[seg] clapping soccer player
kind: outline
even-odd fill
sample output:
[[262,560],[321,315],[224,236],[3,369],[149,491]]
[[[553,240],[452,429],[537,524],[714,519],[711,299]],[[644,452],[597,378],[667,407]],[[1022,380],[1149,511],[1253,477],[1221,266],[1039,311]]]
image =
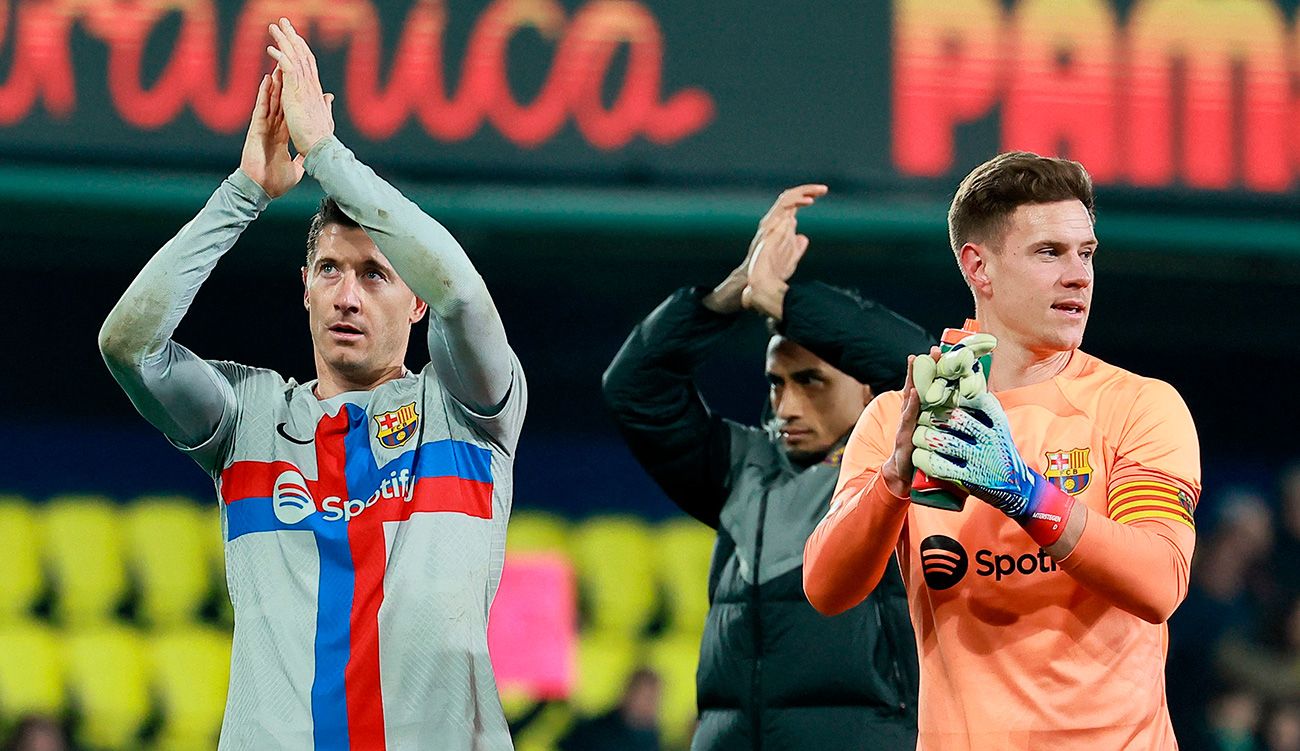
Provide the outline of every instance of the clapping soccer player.
[[[485,284],[458,243],[443,227],[359,161],[335,136],[330,95],[322,92],[312,51],[286,18],[270,27],[276,71],[262,80],[240,164],[197,215],[149,261],[110,314],[100,333],[100,348],[113,374],[142,415],[213,477],[220,501],[228,583],[236,618],[230,683],[220,749],[509,749],[511,745],[487,651],[486,619],[501,573],[515,447],[527,400],[526,384]],[[303,298],[313,345],[316,379],[300,384],[267,370],[199,358],[170,337],[211,269],[270,201],[294,187],[306,172],[328,193],[308,232]],[[416,373],[404,367],[411,327],[428,312],[431,362]]]
[[[636,326],[604,375],[604,396],[633,455],[676,505],[716,531],[697,681],[699,720],[692,742],[694,751],[825,751],[850,747],[897,751],[915,748],[917,664],[903,585],[897,566],[890,565],[875,593],[834,618],[823,618],[804,600],[801,569],[804,542],[829,506],[849,432],[875,394],[898,388],[905,374],[907,354],[934,341],[918,326],[878,304],[820,282],[790,281],[810,241],[797,231],[797,213],[828,191],[824,185],[801,185],[783,192],[760,222],[746,258],[715,287],[685,287],[675,292]],[[720,340],[734,332],[746,309],[763,315],[775,331],[767,346],[765,366],[772,417],[761,426],[742,425],[711,412],[692,379]]]
[[[1007,153],[979,166],[960,184],[949,214],[950,243],[973,297],[979,329],[997,338],[986,388],[969,388],[973,358],[951,368],[962,354],[933,351],[902,390],[880,396],[868,406],[851,435],[831,507],[805,547],[804,589],[815,608],[829,615],[853,606],[874,589],[895,550],[906,582],[921,661],[919,749],[940,749],[1170,749],[1176,746],[1165,701],[1166,621],[1185,595],[1195,536],[1193,514],[1200,490],[1199,452],[1192,417],[1173,387],[1100,361],[1079,349],[1091,309],[1096,247],[1092,183],[1081,165],[1026,153]],[[956,512],[910,502],[914,465],[964,491],[965,506]]]

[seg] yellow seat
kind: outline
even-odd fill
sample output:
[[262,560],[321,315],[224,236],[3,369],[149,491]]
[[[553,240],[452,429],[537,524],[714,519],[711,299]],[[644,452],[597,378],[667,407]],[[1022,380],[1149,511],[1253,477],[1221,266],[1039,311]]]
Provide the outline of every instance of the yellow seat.
[[227,587],[224,552],[225,540],[221,522],[221,509],[216,501],[200,505],[200,515],[205,529],[203,539],[210,579],[217,589],[218,614],[220,622],[231,628],[234,622],[233,609]]
[[172,497],[144,497],[125,506],[124,525],[127,561],[139,585],[138,614],[146,622],[159,627],[170,627],[192,620],[210,595],[211,583],[208,552],[204,538],[212,529],[199,507],[188,499]]
[[514,511],[511,516],[507,532],[507,553],[538,552],[556,552],[569,556],[569,523],[561,517],[547,512],[535,511]]
[[26,618],[44,590],[44,575],[41,569],[40,532],[36,514],[30,502],[15,496],[0,496],[0,571],[4,572],[3,584],[0,584],[0,624]]
[[656,534],[657,544],[656,549],[660,583],[666,596],[668,607],[668,630],[695,639],[701,636],[708,608],[707,593],[709,567],[717,534],[704,524],[692,519],[679,518],[660,524]]
[[102,497],[90,496],[64,496],[49,500],[44,513],[44,541],[45,561],[56,593],[55,612],[68,626],[83,627],[107,621],[115,612],[127,590],[122,537],[119,520],[121,509]]
[[513,734],[515,751],[555,751],[557,741],[563,737],[573,723],[574,717],[573,709],[567,704],[560,702],[551,702],[541,709],[538,715],[518,732]]
[[14,620],[0,627],[0,710],[5,714],[1,727],[22,714],[35,713],[56,716],[64,711],[64,675],[63,656],[57,634],[47,625],[34,621]]
[[696,696],[696,675],[698,663],[699,643],[696,638],[682,635],[672,635],[649,643],[646,650],[647,664],[662,677],[662,693],[660,711],[660,729],[664,747],[687,747],[698,714]]
[[637,517],[609,515],[591,518],[578,526],[570,539],[589,626],[601,629],[616,629],[634,638],[641,634],[654,615],[658,596],[655,578],[655,550],[647,525]]
[[574,709],[586,717],[595,716],[603,713],[618,705],[628,679],[640,663],[639,651],[636,643],[620,631],[607,632],[589,632],[579,637],[577,680],[571,700]]
[[77,731],[79,744],[95,748],[130,748],[137,745],[141,729],[150,713],[151,705],[148,687],[148,662],[141,637],[134,631],[121,626],[106,625],[70,633],[65,641],[68,693],[80,720]]
[[231,641],[229,633],[210,627],[193,626],[174,629],[154,637],[149,647],[152,686],[162,708],[162,721],[155,744],[157,748],[179,751],[215,749],[221,727],[229,680]]

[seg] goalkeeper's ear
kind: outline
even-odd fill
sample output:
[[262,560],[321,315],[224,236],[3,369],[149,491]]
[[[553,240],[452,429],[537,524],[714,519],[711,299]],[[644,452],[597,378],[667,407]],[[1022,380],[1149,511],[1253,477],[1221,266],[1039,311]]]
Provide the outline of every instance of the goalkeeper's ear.
[[988,267],[987,262],[988,256],[994,252],[990,246],[980,243],[966,242],[957,253],[957,259],[964,278],[974,292],[988,296],[991,291],[991,282],[988,275]]

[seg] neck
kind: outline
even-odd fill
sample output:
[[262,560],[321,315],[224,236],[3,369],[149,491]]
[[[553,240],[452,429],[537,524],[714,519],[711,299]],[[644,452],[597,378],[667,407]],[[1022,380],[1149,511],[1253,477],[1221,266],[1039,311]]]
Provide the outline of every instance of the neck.
[[977,317],[981,331],[997,337],[998,343],[993,356],[993,365],[989,379],[989,388],[994,391],[1002,391],[1036,384],[1049,380],[1062,372],[1071,360],[1075,350],[1038,350],[1030,347],[1021,341],[1006,327],[992,317],[983,317],[977,309]]
[[406,370],[400,362],[377,371],[363,374],[349,374],[341,373],[317,359],[317,373],[318,381],[314,390],[315,396],[319,399],[327,399],[342,393],[353,391],[366,391],[371,390],[388,381],[402,377]]

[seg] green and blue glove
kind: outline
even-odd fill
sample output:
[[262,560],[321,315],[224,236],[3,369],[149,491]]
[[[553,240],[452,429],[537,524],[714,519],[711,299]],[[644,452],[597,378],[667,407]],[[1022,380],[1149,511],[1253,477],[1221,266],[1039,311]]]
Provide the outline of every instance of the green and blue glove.
[[1062,533],[1075,500],[1025,464],[1014,442],[1006,414],[997,398],[989,392],[978,358],[991,351],[997,340],[985,333],[968,337],[936,361],[928,357],[917,358],[913,365],[914,379],[923,406],[913,438],[913,464],[930,478],[952,483],[1007,515],[1022,526],[1044,548],[1056,542]]

